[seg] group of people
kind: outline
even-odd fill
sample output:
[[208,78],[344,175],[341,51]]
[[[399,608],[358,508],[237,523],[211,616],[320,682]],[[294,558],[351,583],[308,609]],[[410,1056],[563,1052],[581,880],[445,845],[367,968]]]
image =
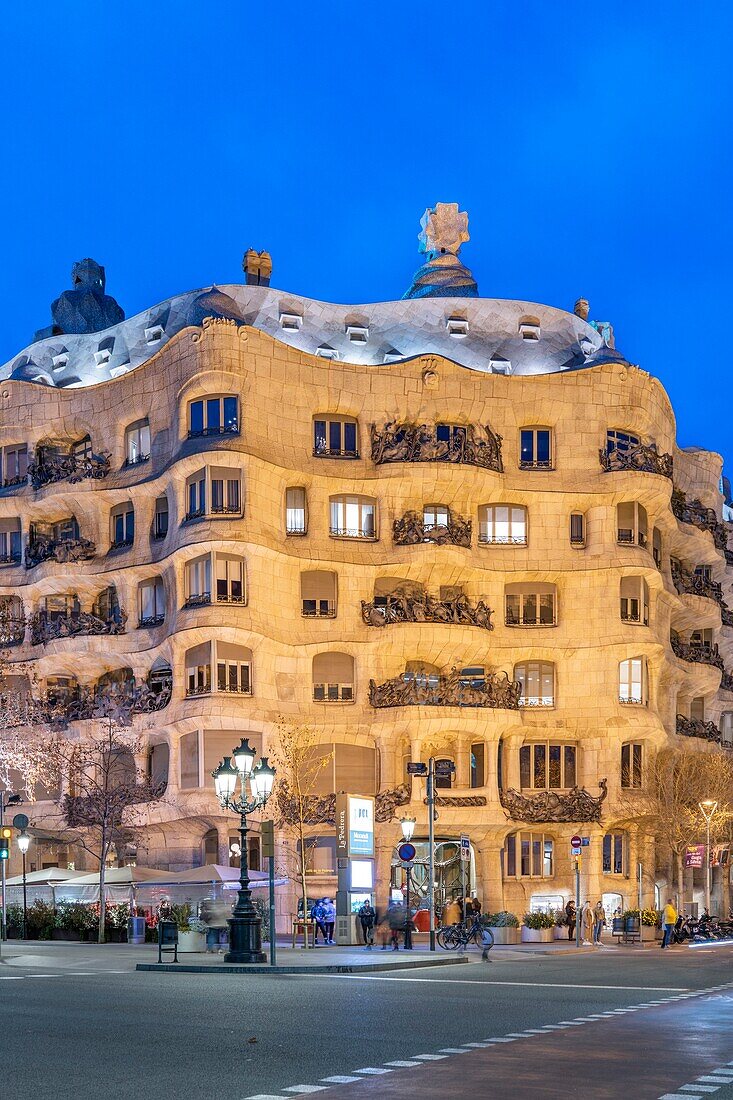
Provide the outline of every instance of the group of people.
[[478,898],[466,896],[465,898],[459,895],[450,899],[444,907],[441,914],[441,924],[445,926],[457,924],[465,920],[470,921],[480,916],[482,910],[481,903]]
[[334,934],[336,916],[336,907],[331,897],[324,897],[315,901],[310,910],[310,916],[314,923],[314,945],[318,946],[318,936],[320,931],[324,946],[335,945]]
[[593,908],[588,898],[581,907],[579,919],[575,901],[571,898],[565,906],[569,940],[575,939],[577,925],[580,924],[581,942],[583,946],[604,946],[602,942],[602,935],[606,919],[604,907],[600,899]]

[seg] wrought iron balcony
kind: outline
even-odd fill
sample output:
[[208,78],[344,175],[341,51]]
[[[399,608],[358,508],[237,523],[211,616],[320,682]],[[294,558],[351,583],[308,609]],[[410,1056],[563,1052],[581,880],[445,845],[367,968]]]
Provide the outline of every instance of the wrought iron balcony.
[[724,671],[724,663],[717,644],[709,644],[693,642],[686,643],[681,641],[679,637],[675,632],[670,632],[670,644],[674,653],[679,659],[694,663],[703,663]]
[[423,543],[433,543],[439,545],[454,545],[466,548],[471,547],[472,520],[450,514],[446,525],[425,523],[422,515],[416,511],[410,510],[402,517],[393,521],[393,540],[398,545],[415,545]]
[[17,475],[3,480],[3,487],[6,488],[15,487],[27,484],[28,477],[26,473],[23,475]]
[[184,609],[196,608],[210,605],[212,601],[210,592],[202,592],[204,593],[192,594],[188,596],[183,605]]
[[364,527],[355,528],[351,528],[335,526],[330,526],[329,533],[332,537],[360,539],[370,541],[376,541],[376,532],[373,526],[369,525]]
[[208,427],[198,430],[188,430],[188,439],[194,439],[219,436],[224,435],[239,435],[239,427],[238,423],[234,423],[227,425],[223,425]]
[[30,619],[31,645],[43,644],[49,641],[85,635],[97,636],[102,635],[118,635],[126,632],[127,614],[120,608],[117,614],[106,618],[102,618],[92,613],[84,612],[73,613],[66,616],[51,617],[43,610],[35,612]]
[[126,468],[134,467],[146,463],[150,460],[151,455],[149,454],[141,454],[134,457],[128,457],[125,459],[124,466]]
[[519,710],[521,684],[510,681],[506,675],[487,675],[479,682],[463,677],[454,667],[447,676],[425,672],[409,676],[401,675],[378,685],[373,679],[369,682],[369,703],[376,708],[383,708],[414,705],[433,706],[484,707]]
[[721,601],[721,621],[723,626],[733,627],[733,610],[729,608],[725,601]]
[[369,626],[380,626],[409,622],[419,623],[424,622],[453,624],[479,627],[489,630],[494,629],[491,619],[493,612],[481,599],[473,606],[463,593],[442,600],[420,590],[405,587],[397,589],[388,595],[385,603],[361,601],[363,622]]
[[312,452],[314,457],[327,457],[341,459],[359,459],[360,455],[358,449],[336,448],[329,447],[325,441],[317,443],[314,447]]
[[24,615],[12,614],[5,614],[3,608],[0,608],[0,648],[17,646],[23,643],[25,635],[26,621]]
[[714,722],[710,721],[707,722],[700,719],[694,719],[678,714],[676,717],[676,732],[681,735],[698,738],[717,743],[721,742],[721,734],[719,729]]
[[671,561],[671,573],[674,586],[679,594],[690,594],[702,596],[713,600],[722,605],[722,589],[720,584],[711,580],[703,575],[692,572],[686,569],[677,562]]
[[[371,458],[376,463],[442,461],[451,463],[471,465],[503,473],[501,449],[502,437],[496,434],[486,425],[478,428],[472,425],[463,426],[391,421],[380,430],[375,424],[370,425]],[[447,439],[438,437],[447,434]]]
[[50,560],[63,564],[76,562],[93,558],[96,551],[96,543],[83,537],[55,539],[42,535],[37,535],[28,539],[26,543],[25,562],[26,569],[30,569],[45,561]]
[[72,721],[113,717],[123,724],[129,724],[134,715],[159,712],[168,706],[172,693],[172,679],[165,679],[154,689],[146,682],[136,686],[131,680],[123,683],[85,686],[76,689],[47,695],[43,703],[46,718],[52,725],[63,726]]
[[0,555],[0,565],[11,564],[20,564],[22,556],[19,550],[18,552],[14,553]]
[[119,540],[112,541],[110,545],[110,550],[114,551],[126,549],[130,547],[134,544],[134,537],[130,537]]
[[511,819],[528,823],[600,822],[602,804],[607,796],[607,780],[602,778],[599,782],[600,796],[594,797],[584,788],[574,787],[566,792],[542,791],[532,794],[524,794],[513,789],[499,792],[501,804]]
[[163,624],[165,620],[165,615],[163,614],[138,618],[138,628],[152,628]]
[[638,545],[642,547],[646,547],[648,543],[648,538],[646,533],[640,530],[636,531],[626,528],[617,528],[617,542],[626,545]]
[[206,515],[206,511],[205,506],[197,509],[191,510],[186,512],[185,517],[186,522],[196,519],[202,518]]
[[186,697],[193,697],[210,694],[212,689],[210,681],[199,685],[188,685],[185,692]]
[[239,504],[235,505],[212,504],[210,511],[212,515],[241,515],[241,507]]
[[104,478],[110,473],[110,457],[107,453],[79,456],[71,453],[64,455],[45,453],[43,448],[39,448],[35,459],[28,464],[28,477],[33,488],[37,490],[45,485],[63,481],[74,483],[87,479],[99,480]]
[[314,618],[327,618],[331,619],[336,617],[336,606],[335,602],[323,600],[313,601],[304,600],[302,603],[301,617]]
[[724,670],[721,677],[720,689],[733,692],[733,674]]
[[673,475],[673,456],[667,453],[659,453],[655,444],[644,444],[640,443],[625,450],[614,449],[609,452],[605,447],[599,450],[600,467],[606,472],[621,471],[633,471],[657,474],[671,479]]
[[682,522],[693,525],[712,534],[716,548],[725,551],[727,547],[727,528],[720,522],[714,509],[705,506],[697,499],[689,501],[684,492],[675,488],[672,493],[671,502],[671,509],[676,518]]

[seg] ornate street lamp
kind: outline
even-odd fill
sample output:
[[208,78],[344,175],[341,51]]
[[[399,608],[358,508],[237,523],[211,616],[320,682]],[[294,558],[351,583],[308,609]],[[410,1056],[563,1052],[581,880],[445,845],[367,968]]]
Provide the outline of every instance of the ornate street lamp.
[[[237,902],[228,923],[230,930],[230,949],[224,957],[224,962],[241,963],[258,963],[267,961],[261,946],[261,920],[253,905],[248,875],[247,815],[263,808],[272,794],[275,772],[264,756],[254,768],[255,754],[247,739],[243,739],[238,747],[232,751],[231,757],[227,756],[213,773],[215,788],[221,807],[240,815],[240,885]],[[240,796],[236,796],[238,780],[240,785]],[[272,927],[270,935],[276,934]]]
[[[411,868],[408,862],[406,869],[406,917],[404,939],[404,950],[412,949],[411,906]],[[406,816],[400,819],[400,824],[404,841],[410,842],[414,833],[416,822],[414,817]]]
[[26,940],[27,910],[26,866],[26,856],[30,843],[30,837],[23,829],[17,839],[18,848],[22,854],[22,869],[23,891],[23,917],[22,938]]
[[711,895],[710,836],[712,819],[717,809],[718,805],[717,800],[707,799],[699,802],[699,807],[704,817],[706,824],[706,866],[705,889],[705,908],[708,914],[710,913]]

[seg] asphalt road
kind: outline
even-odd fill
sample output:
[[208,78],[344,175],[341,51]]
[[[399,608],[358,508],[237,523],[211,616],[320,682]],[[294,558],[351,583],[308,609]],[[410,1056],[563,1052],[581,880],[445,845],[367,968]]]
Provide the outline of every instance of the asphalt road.
[[572,955],[535,957],[384,975],[230,975],[137,973],[125,946],[100,948],[61,944],[23,948],[24,958],[0,963],[0,1094],[4,1100],[62,1100],[101,1096],[108,1100],[155,1096],[157,1100],[248,1100],[329,1092],[329,1100],[385,1100],[415,1096],[425,1100],[457,1094],[483,1097],[657,1100],[661,1097],[733,1099],[733,948],[619,951],[612,948]]

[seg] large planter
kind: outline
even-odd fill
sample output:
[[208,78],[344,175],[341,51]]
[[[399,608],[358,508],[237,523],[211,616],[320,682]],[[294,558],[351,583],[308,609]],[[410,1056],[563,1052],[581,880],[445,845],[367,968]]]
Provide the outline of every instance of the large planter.
[[554,928],[532,929],[524,925],[521,927],[521,938],[522,942],[526,942],[549,943],[553,941],[554,935]]
[[201,952],[205,951],[206,942],[204,934],[194,931],[178,931],[178,949],[179,953],[184,953]]
[[642,942],[654,942],[657,937],[657,930],[655,926],[649,926],[642,924],[641,927],[641,936]]
[[53,941],[74,942],[82,942],[84,933],[80,931],[79,932],[66,929],[54,928],[51,933],[51,938]]
[[564,940],[568,940],[568,927],[566,926],[556,925],[552,931],[553,931],[554,940],[559,941]]
[[520,929],[516,927],[504,926],[499,927],[491,927],[490,930],[493,936],[495,945],[514,945],[519,943],[520,935]]

